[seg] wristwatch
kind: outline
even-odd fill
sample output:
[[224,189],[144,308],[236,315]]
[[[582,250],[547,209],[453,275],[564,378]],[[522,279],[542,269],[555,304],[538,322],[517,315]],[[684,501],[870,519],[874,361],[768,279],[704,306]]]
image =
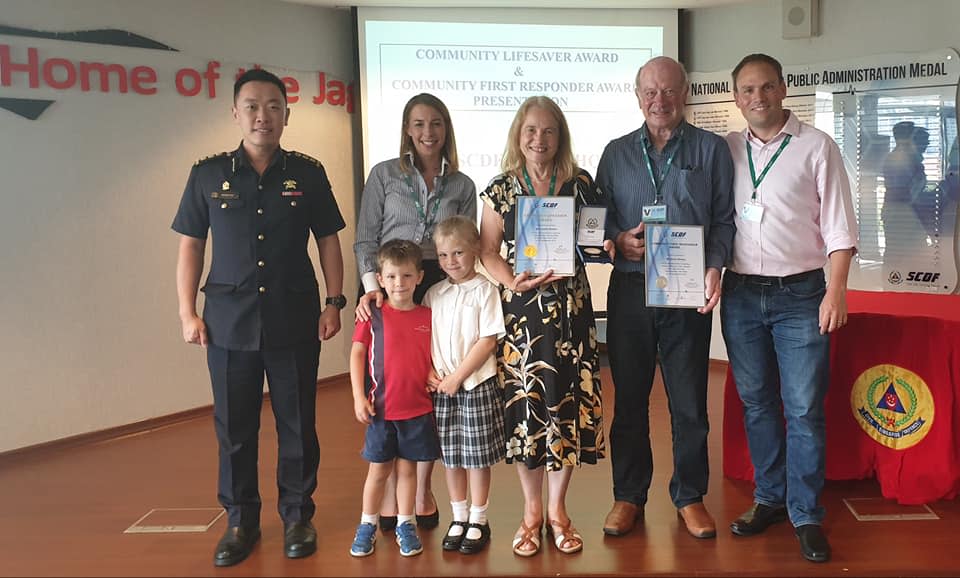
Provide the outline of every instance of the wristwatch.
[[341,295],[332,296],[325,298],[325,305],[332,305],[341,310],[345,308],[347,304],[347,299],[343,294],[339,294]]

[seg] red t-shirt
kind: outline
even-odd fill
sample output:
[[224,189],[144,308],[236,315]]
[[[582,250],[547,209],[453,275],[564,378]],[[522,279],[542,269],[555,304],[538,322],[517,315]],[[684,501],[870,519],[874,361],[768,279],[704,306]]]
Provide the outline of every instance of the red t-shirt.
[[372,384],[368,396],[378,415],[387,420],[403,420],[417,417],[433,412],[433,404],[430,394],[427,390],[427,380],[431,367],[431,309],[419,305],[411,310],[397,310],[385,302],[381,308],[373,308],[371,320],[356,324],[352,341],[366,345],[368,356],[367,372],[371,377]]

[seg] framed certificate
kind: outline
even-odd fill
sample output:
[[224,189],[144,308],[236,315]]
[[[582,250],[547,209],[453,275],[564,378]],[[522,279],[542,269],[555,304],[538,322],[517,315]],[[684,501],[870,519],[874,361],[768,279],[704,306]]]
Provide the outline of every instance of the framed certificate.
[[516,226],[515,230],[516,250],[514,270],[515,274],[526,272],[532,276],[538,276],[551,269],[556,276],[573,276],[575,271],[575,197],[553,197],[519,196],[516,199]]
[[645,255],[646,303],[647,307],[688,308],[697,308],[705,305],[705,256],[703,226],[686,226],[655,223],[645,223]]

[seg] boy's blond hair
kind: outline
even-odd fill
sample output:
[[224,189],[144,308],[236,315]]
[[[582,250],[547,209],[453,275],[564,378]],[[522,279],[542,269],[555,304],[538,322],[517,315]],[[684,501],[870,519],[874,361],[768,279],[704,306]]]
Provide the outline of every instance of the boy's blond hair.
[[479,253],[480,245],[480,235],[474,221],[462,215],[455,215],[443,220],[435,227],[434,236],[435,240],[442,238],[452,238],[468,245],[470,249],[476,253]]

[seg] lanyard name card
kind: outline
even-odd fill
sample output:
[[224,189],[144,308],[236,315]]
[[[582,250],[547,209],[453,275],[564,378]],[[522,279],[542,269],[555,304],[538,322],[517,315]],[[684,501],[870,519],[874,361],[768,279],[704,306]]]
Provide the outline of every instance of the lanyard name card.
[[410,190],[410,196],[417,210],[419,222],[415,236],[415,242],[420,243],[425,235],[429,237],[429,231],[435,222],[439,211],[439,206],[442,199],[446,179],[442,178],[440,184],[437,188],[435,194],[432,204],[428,203],[426,210],[420,200],[420,196],[409,174],[405,174],[404,177],[406,183]]
[[667,219],[667,208],[663,200],[662,188],[667,176],[671,170],[674,159],[681,146],[683,134],[682,131],[678,135],[676,143],[672,151],[668,156],[662,168],[658,179],[653,169],[652,162],[646,145],[642,146],[643,156],[648,175],[655,190],[655,200],[653,205],[644,205],[642,208],[642,221],[664,223]]
[[750,144],[749,139],[745,139],[748,161],[753,188],[751,200],[756,202],[757,190],[761,183],[769,171],[791,140],[792,135],[787,134],[780,146],[768,162],[758,177],[755,172],[755,168],[752,156],[752,148]]

